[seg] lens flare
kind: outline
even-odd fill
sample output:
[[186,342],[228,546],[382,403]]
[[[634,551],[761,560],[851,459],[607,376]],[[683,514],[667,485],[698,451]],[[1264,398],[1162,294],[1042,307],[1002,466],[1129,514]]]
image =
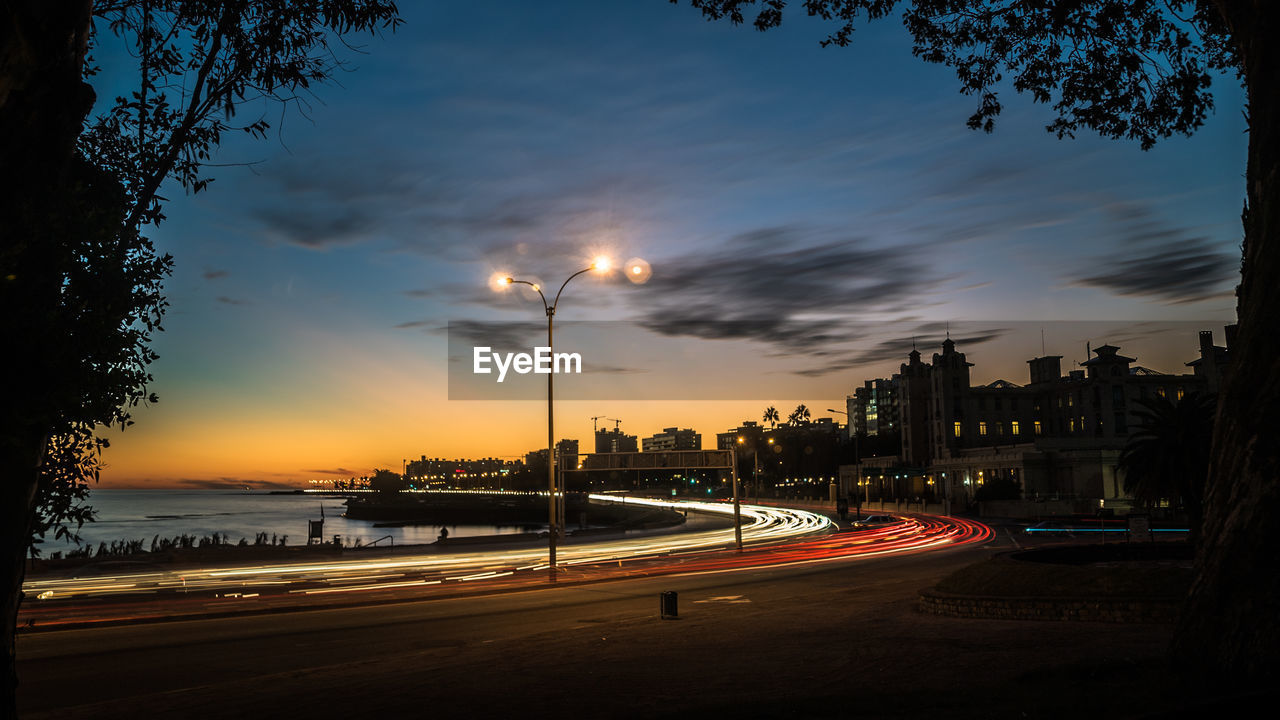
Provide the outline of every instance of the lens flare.
[[638,257],[629,259],[624,266],[626,270],[624,274],[628,280],[634,284],[644,284],[650,279],[652,272],[650,264],[646,261]]

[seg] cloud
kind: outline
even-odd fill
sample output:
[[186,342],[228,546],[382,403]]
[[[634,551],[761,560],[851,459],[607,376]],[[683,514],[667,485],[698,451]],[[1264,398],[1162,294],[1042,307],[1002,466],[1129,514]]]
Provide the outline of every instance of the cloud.
[[1089,269],[1080,271],[1069,280],[1073,285],[1103,289],[1119,295],[1149,298],[1172,304],[1183,304],[1222,297],[1230,291],[1231,282],[1238,276],[1239,255],[1222,251],[1222,243],[1205,236],[1192,235],[1189,229],[1172,227],[1164,224],[1143,207],[1127,204],[1109,208],[1118,227],[1113,243],[1120,248],[1116,252],[1093,258]]
[[274,489],[297,489],[295,484],[260,480],[245,479],[230,477],[223,477],[214,479],[204,479],[182,478],[174,481],[177,485],[188,488],[218,490],[233,490],[240,491],[247,489],[269,490]]
[[763,342],[780,355],[828,355],[840,352],[837,345],[861,338],[867,330],[859,327],[856,318],[884,312],[903,313],[923,305],[921,287],[934,287],[949,278],[931,268],[927,247],[919,245],[877,246],[861,237],[826,238],[830,233],[794,226],[764,228],[734,237],[722,247],[663,260],[644,289],[647,300],[639,324],[662,335],[717,339],[742,339]]
[[229,276],[229,271],[217,269],[219,270],[207,270],[202,273],[202,277],[206,280],[215,280],[225,278]]
[[438,328],[438,321],[426,320],[419,320],[415,321],[408,321],[397,324],[392,327],[395,329],[431,328],[435,329]]
[[226,296],[217,296],[216,301],[220,303],[235,306],[240,306],[253,304],[250,301],[236,299]]
[[595,374],[640,374],[652,372],[646,369],[608,365],[598,365],[589,363],[584,365],[584,372]]
[[342,467],[337,468],[319,469],[310,469],[300,470],[301,473],[322,474],[350,477],[354,477],[362,475],[361,471],[353,470]]
[[[471,348],[481,346],[490,347],[495,352],[525,351],[544,342],[546,330],[546,324],[535,322],[495,322],[473,321],[452,321],[448,323],[447,330],[451,358],[455,356],[471,358]],[[465,348],[466,353],[454,352]]]
[[[857,348],[853,353],[831,362],[797,371],[800,376],[814,377],[873,364],[895,361],[906,363],[911,349],[936,348],[951,335],[941,331],[940,323],[928,323],[917,327],[915,333],[877,341],[868,346]],[[969,331],[951,338],[961,351],[998,339],[1009,332],[1009,328],[986,328]],[[928,362],[928,352],[921,350],[924,362]]]

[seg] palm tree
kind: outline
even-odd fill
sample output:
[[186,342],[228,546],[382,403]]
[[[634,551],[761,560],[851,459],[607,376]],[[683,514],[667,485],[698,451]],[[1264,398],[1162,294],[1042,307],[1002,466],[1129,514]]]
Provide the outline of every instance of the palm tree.
[[1141,408],[1134,413],[1139,420],[1136,431],[1132,433],[1119,459],[1119,467],[1125,474],[1124,489],[1137,501],[1149,507],[1163,500],[1181,508],[1187,517],[1193,543],[1198,539],[1202,515],[1202,497],[1208,472],[1215,403],[1214,395],[1191,392],[1175,403],[1164,396],[1136,401]]
[[789,416],[788,423],[793,426],[798,426],[807,423],[811,417],[810,411],[804,404],[800,404]]
[[769,406],[764,412],[763,421],[769,423],[771,428],[775,428],[780,418],[778,411],[774,406]]

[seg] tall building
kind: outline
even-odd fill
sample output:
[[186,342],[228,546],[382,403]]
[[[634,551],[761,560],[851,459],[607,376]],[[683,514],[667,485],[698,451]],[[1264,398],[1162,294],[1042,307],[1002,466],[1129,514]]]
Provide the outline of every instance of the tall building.
[[619,428],[616,427],[612,430],[598,429],[595,434],[595,453],[638,452],[637,436],[624,434]]
[[679,429],[675,427],[665,428],[661,432],[642,440],[642,452],[654,452],[678,450],[702,450],[702,440],[700,434],[691,429]]
[[852,433],[874,436],[896,432],[900,421],[898,403],[899,379],[897,375],[887,379],[874,379],[865,381],[862,387],[856,388],[851,403],[846,402],[849,409],[849,422],[852,427]]
[[574,467],[578,464],[579,448],[579,442],[575,439],[562,439],[556,445],[556,451],[558,467]]
[[897,401],[901,433],[901,460],[907,466],[920,468],[929,466],[933,458],[929,429],[932,422],[930,401],[931,397],[931,365],[921,362],[921,355],[914,347],[908,357],[908,362],[900,366]]
[[1024,386],[1002,379],[980,386],[970,385],[971,364],[949,337],[926,364],[914,349],[893,379],[867,381],[852,398],[851,422],[872,430],[872,397],[876,398],[874,418],[882,423],[893,414],[885,411],[884,398],[891,397],[901,422],[900,456],[875,462],[912,481],[906,492],[942,494],[954,500],[970,499],[978,487],[997,478],[1018,482],[1026,498],[1068,498],[1123,501],[1123,480],[1117,471],[1118,457],[1138,419],[1139,401],[1160,396],[1176,401],[1192,391],[1215,391],[1230,361],[1228,349],[1213,345],[1211,332],[1200,333],[1200,358],[1186,364],[1195,372],[1181,375],[1161,373],[1136,365],[1137,359],[1120,354],[1120,348],[1109,344],[1094,348],[1079,368],[1062,374],[1061,356],[1049,355],[1028,359],[1029,382]]

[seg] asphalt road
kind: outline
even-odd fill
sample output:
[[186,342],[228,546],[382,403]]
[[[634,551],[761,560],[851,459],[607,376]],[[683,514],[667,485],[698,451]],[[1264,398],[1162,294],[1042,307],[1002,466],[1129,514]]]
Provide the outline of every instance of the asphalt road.
[[[31,634],[19,637],[20,707],[27,718],[254,717],[618,717],[684,717],[696,714],[772,717],[1127,717],[1169,707],[1175,674],[1162,660],[1170,628],[1077,623],[964,620],[923,615],[916,608],[916,593],[952,570],[991,554],[991,546],[787,568],[637,579],[470,598]],[[680,619],[660,620],[658,593],[667,589],[679,592]]]

